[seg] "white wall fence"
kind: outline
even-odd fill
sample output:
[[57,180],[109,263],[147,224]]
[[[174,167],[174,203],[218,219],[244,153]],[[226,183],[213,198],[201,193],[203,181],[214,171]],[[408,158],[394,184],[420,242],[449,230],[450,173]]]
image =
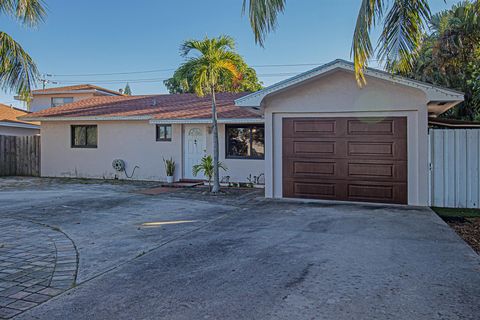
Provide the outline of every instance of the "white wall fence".
[[429,151],[430,173],[429,177],[430,195],[430,205],[438,207],[469,208],[480,208],[480,129],[429,129]]

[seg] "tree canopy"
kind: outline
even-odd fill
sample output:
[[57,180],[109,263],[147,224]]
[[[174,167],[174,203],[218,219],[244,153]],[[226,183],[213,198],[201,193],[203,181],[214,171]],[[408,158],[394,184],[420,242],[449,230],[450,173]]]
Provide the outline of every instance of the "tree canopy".
[[408,77],[465,92],[465,101],[457,107],[443,115],[445,117],[468,120],[480,120],[480,15],[479,17],[480,7],[479,1],[464,1],[454,5],[451,9],[443,11],[433,16],[430,20],[430,32],[424,34],[417,57],[414,61],[412,70],[407,72],[400,72],[400,74]]
[[[243,58],[239,54],[234,51],[234,39],[223,36],[218,38],[199,40],[190,40],[184,43],[181,49],[181,54],[184,56],[188,55],[187,48],[191,50],[196,50],[205,55],[208,51],[207,40],[220,40],[220,38],[225,37],[222,41],[227,42],[229,50],[227,54],[229,59],[235,68],[235,74],[226,68],[219,69],[215,87],[215,92],[253,92],[262,89],[262,84],[258,78],[255,70],[247,65]],[[163,82],[170,93],[198,93],[198,82],[196,66],[202,61],[195,58],[189,58],[186,62],[179,67],[174,73],[172,77]],[[203,47],[200,43],[204,42]],[[208,87],[206,90],[210,90]]]
[[123,91],[123,94],[128,95],[132,95],[132,93],[131,89],[129,85],[129,83],[127,83]]

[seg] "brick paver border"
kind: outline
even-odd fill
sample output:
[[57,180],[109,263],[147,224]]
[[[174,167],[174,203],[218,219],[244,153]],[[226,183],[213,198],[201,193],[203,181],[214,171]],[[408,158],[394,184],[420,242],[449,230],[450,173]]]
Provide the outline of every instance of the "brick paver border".
[[3,218],[0,222],[0,319],[9,319],[48,300],[53,297],[62,293],[75,285],[78,268],[78,252],[72,240],[64,233],[60,229],[31,221]]

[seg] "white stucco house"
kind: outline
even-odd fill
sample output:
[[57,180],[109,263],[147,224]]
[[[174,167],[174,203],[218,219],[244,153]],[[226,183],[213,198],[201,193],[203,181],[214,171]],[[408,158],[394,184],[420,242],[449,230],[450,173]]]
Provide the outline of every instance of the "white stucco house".
[[[428,205],[428,117],[439,115],[463,101],[462,93],[399,77],[374,69],[366,70],[367,84],[359,88],[354,76],[352,63],[341,60],[329,63],[254,93],[246,94],[223,93],[218,95],[218,120],[220,124],[220,159],[227,165],[230,181],[246,181],[247,177],[264,173],[266,197],[304,198]],[[137,165],[134,179],[165,180],[162,158],[173,157],[177,164],[176,179],[193,179],[191,168],[205,154],[211,153],[210,99],[188,94],[179,95],[115,96],[95,97],[30,114],[26,119],[41,122],[42,142],[42,175],[61,177],[114,178],[118,174],[111,166],[112,159],[123,159],[127,164],[127,174]]]

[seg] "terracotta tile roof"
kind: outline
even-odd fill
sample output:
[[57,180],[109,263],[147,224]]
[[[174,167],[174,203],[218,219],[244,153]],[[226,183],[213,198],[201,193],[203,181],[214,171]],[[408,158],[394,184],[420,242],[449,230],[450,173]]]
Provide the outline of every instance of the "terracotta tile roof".
[[[28,118],[41,118],[62,117],[66,118],[85,117],[147,117],[153,119],[171,120],[178,119],[211,119],[211,99],[209,96],[199,97],[193,94],[166,94],[164,95],[132,96],[104,96],[81,100],[61,106],[47,109],[29,115]],[[220,93],[216,95],[218,118],[223,119],[250,118],[261,118],[261,116],[245,108],[238,107],[234,105],[234,100],[248,94],[246,93]]]
[[21,123],[38,125],[40,123],[33,122],[21,121],[17,119],[17,117],[24,116],[30,114],[27,111],[13,107],[2,104],[0,104],[0,122],[4,122]]
[[64,91],[66,92],[71,91],[95,90],[101,91],[112,94],[120,96],[124,96],[121,93],[116,91],[97,86],[89,84],[79,84],[81,85],[76,85],[50,88],[33,90],[31,94],[39,94],[58,93]]

